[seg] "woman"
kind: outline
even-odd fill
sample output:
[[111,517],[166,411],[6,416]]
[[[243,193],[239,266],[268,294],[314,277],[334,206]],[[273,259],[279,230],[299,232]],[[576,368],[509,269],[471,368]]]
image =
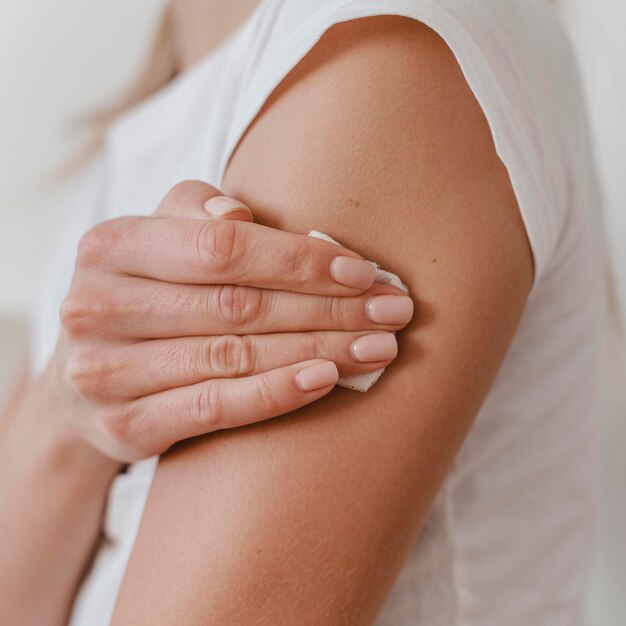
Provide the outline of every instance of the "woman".
[[[39,329],[38,372],[5,422],[2,440],[2,567],[3,624],[72,624],[184,624],[571,625],[579,623],[591,519],[595,376],[603,295],[599,255],[590,217],[598,204],[578,84],[570,52],[546,0],[386,0],[267,0],[232,4],[219,0],[173,0],[165,30],[180,76],[112,123],[99,161],[92,166]],[[376,373],[396,357],[393,334],[407,325],[394,366],[367,395],[334,389],[338,376]],[[377,283],[366,257],[399,274],[409,287],[416,308],[400,289]],[[313,228],[327,232],[348,248],[301,235]],[[154,63],[149,78],[170,77],[169,67]],[[59,330],[52,322],[66,290]],[[99,221],[81,240],[74,270],[74,242]],[[224,32],[244,21],[224,42]]]

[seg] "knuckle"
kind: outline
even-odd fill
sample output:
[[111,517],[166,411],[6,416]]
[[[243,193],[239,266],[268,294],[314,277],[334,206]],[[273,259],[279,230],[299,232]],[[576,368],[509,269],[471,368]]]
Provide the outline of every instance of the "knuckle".
[[101,329],[105,322],[115,315],[112,304],[103,298],[102,292],[96,292],[83,288],[76,288],[63,301],[60,310],[60,319],[62,327],[72,336],[79,335],[95,330]]
[[244,286],[232,285],[220,285],[211,290],[212,302],[212,308],[218,317],[225,325],[239,329],[244,327],[262,316],[264,303],[263,290]]
[[341,330],[347,329],[346,319],[345,298],[326,296],[324,303],[324,314],[329,322],[330,324],[330,328]]
[[321,356],[325,354],[329,355],[327,335],[323,332],[311,332],[306,336],[305,343],[305,350],[306,358],[312,360],[326,357]]
[[104,228],[101,224],[87,231],[80,239],[77,247],[76,262],[78,267],[87,267],[97,265],[106,253],[105,246]]
[[259,407],[265,415],[276,416],[282,414],[285,410],[283,402],[287,398],[281,398],[281,394],[278,393],[278,388],[271,384],[264,378],[259,378],[256,382],[256,387],[255,391]]
[[60,318],[61,326],[72,334],[77,330],[78,323],[82,318],[82,306],[75,294],[69,294],[64,299],[61,305],[59,314]]
[[172,186],[165,196],[168,199],[174,201],[183,201],[192,198],[197,199],[212,194],[219,193],[214,187],[203,181],[199,180],[188,179],[179,182]]
[[132,439],[134,422],[135,417],[131,408],[128,404],[121,406],[117,406],[101,411],[100,416],[100,422],[107,435],[113,440],[119,443],[128,444],[132,443]]
[[71,385],[77,393],[83,397],[92,401],[104,401],[108,395],[108,391],[111,387],[110,383],[113,373],[113,369],[104,358],[92,350],[86,349],[75,351],[69,360],[66,369],[68,379]]
[[302,283],[309,281],[313,276],[323,273],[316,255],[312,254],[311,245],[309,241],[301,240],[295,245],[289,260],[289,270],[291,275],[297,282]]
[[129,219],[123,217],[105,221],[94,226],[85,233],[81,238],[78,244],[77,253],[77,267],[91,267],[99,265],[110,255],[112,250],[118,247],[122,238],[127,230]]
[[211,384],[205,384],[198,387],[194,394],[192,394],[189,409],[189,416],[191,420],[199,425],[204,432],[212,432],[218,430],[223,427],[224,415],[224,405],[221,389],[219,385]]
[[88,388],[91,378],[91,373],[85,365],[84,361],[74,356],[68,362],[66,366],[66,376],[71,386],[79,395],[83,395],[84,391]]
[[191,193],[195,191],[200,187],[206,187],[207,185],[199,181],[191,180],[185,180],[177,183],[171,187],[167,194],[168,197],[175,199],[182,197],[182,198],[187,197]]
[[244,336],[230,335],[224,335],[213,339],[209,343],[207,354],[208,366],[208,370],[219,376],[229,377],[234,376],[247,376],[254,370],[254,349],[252,340],[248,337]]
[[195,227],[195,247],[198,259],[201,265],[211,272],[218,273],[226,273],[237,262],[241,255],[240,237],[237,222],[216,220],[214,221],[204,221]]

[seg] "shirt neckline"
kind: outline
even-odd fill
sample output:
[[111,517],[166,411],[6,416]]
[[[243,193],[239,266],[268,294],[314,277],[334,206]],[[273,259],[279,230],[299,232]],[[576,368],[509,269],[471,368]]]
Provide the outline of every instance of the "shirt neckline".
[[250,27],[265,4],[267,0],[261,0],[252,12],[236,27],[212,49],[196,62],[175,76],[171,81],[149,96],[120,114],[111,124],[105,134],[105,146],[122,138],[140,132],[145,118],[157,117],[171,108],[175,109],[178,101],[185,98],[188,91],[196,85],[200,85],[204,83],[203,79],[212,69],[214,65],[234,44],[244,31]]

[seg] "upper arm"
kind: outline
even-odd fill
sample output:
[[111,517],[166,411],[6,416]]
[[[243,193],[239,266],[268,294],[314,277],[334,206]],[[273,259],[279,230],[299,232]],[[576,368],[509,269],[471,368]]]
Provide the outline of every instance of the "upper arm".
[[260,221],[292,231],[321,230],[402,276],[417,303],[415,321],[400,335],[400,356],[379,383],[365,395],[338,389],[328,397],[296,413],[179,445],[160,462],[113,623],[137,623],[137,616],[152,623],[254,624],[371,624],[414,541],[442,481],[493,380],[512,337],[532,283],[532,257],[508,175],[495,152],[489,128],[450,51],[438,37],[421,24],[400,18],[373,18],[334,27],[277,90],[239,146],[228,168],[224,190],[250,204]]

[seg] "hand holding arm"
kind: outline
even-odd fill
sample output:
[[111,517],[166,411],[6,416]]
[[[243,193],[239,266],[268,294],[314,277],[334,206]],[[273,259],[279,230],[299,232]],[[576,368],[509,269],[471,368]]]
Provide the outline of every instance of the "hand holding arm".
[[178,623],[212,625],[362,626],[373,623],[422,525],[437,492],[499,368],[524,307],[534,274],[531,250],[506,170],[497,156],[486,120],[449,49],[434,33],[418,23],[401,18],[385,17],[351,21],[332,28],[277,90],[238,147],[225,178],[225,190],[248,203],[262,222],[300,233],[317,227],[401,275],[416,297],[416,316],[400,336],[401,353],[382,380],[366,395],[338,389],[320,401],[288,415],[179,444],[161,459],[112,623],[118,626],[148,621],[154,626]]
[[333,244],[254,225],[246,208],[212,221],[201,206],[218,192],[204,183],[182,183],[168,194],[153,217],[121,218],[97,226],[82,239],[73,284],[62,310],[62,331],[55,354],[42,377],[34,383],[6,421],[0,440],[0,586],[2,623],[62,625],[99,530],[99,523],[109,483],[123,463],[160,453],[181,439],[278,415],[318,399],[333,388],[339,372],[350,374],[371,371],[385,365],[395,357],[395,339],[388,333],[393,350],[360,360],[363,335],[398,329],[409,319],[381,324],[367,317],[366,303],[377,294],[397,293],[394,288],[372,285],[373,270],[355,253]]
[[[74,283],[62,309],[63,329],[57,363],[66,397],[76,395],[96,412],[94,417],[75,424],[98,449],[119,460],[131,461],[162,453],[177,441],[283,414],[320,398],[332,389],[339,375],[335,363],[345,375],[370,371],[385,365],[395,357],[395,350],[373,361],[360,362],[351,346],[361,341],[363,334],[401,329],[413,314],[410,299],[392,286],[373,283],[375,270],[355,253],[328,242],[240,221],[163,217],[163,206],[154,218],[120,218],[98,225],[81,240]],[[170,192],[163,205],[176,205],[178,215],[200,209],[207,195],[218,193],[203,183],[184,183]],[[398,317],[376,317],[380,296],[399,300]]]

